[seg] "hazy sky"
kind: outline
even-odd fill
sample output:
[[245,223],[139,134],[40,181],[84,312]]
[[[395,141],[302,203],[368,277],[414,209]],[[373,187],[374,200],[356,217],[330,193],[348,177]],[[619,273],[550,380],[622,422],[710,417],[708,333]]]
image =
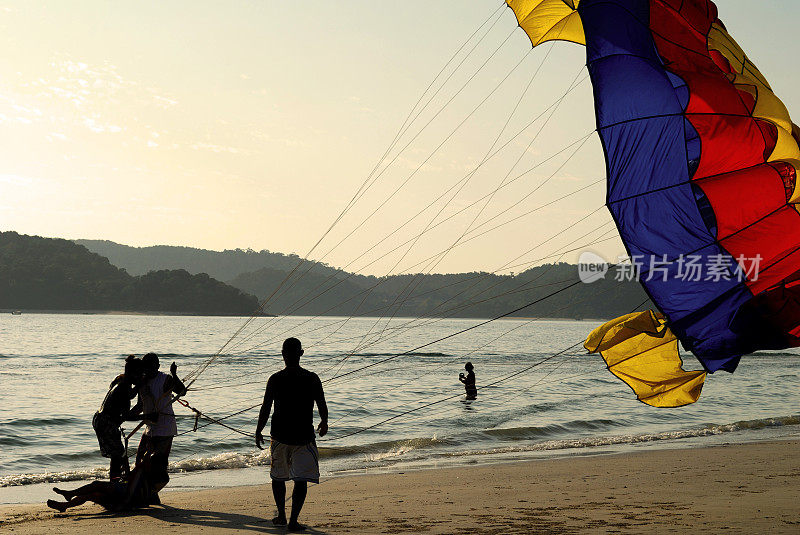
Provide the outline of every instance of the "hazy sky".
[[[615,236],[604,203],[603,175],[605,169],[596,134],[549,160],[546,159],[594,130],[590,88],[583,65],[583,47],[571,44],[543,45],[533,51],[510,11],[489,0],[245,2],[162,1],[0,2],[0,229],[53,237],[107,239],[131,245],[175,244],[217,249],[239,247],[305,254],[344,208],[389,145],[415,102],[464,40],[493,13],[497,13],[445,73],[445,79],[487,29],[483,39],[390,152],[375,183],[313,253],[311,257],[368,273],[431,270],[438,272],[489,270],[516,271],[561,251]],[[800,108],[796,23],[800,18],[800,4],[794,0],[719,0],[720,16],[792,112]],[[587,247],[612,258],[624,251],[616,239]],[[457,183],[462,184],[373,249],[374,245]],[[462,238],[475,237],[432,263],[424,261]],[[575,80],[579,83],[557,108],[549,108]],[[586,190],[533,212],[536,208],[586,186]],[[470,175],[488,152],[503,150]],[[546,114],[523,131],[543,110]]]

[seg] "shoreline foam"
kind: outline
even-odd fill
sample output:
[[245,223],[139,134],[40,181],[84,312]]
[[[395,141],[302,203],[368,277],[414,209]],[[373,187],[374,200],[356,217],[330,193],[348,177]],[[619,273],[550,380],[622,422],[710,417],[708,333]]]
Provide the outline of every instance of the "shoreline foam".
[[[311,488],[301,519],[316,533],[402,533],[406,532],[499,534],[504,533],[661,532],[716,533],[723,530],[740,533],[796,533],[800,522],[800,440],[788,440],[683,449],[654,450],[593,457],[573,457],[482,466],[466,466],[378,475],[336,477]],[[166,505],[134,513],[119,514],[105,513],[99,506],[82,506],[61,515],[40,506],[0,506],[0,527],[19,533],[91,533],[112,530],[117,534],[150,532],[166,528],[172,533],[193,533],[199,530],[218,533],[240,530],[280,533],[268,523],[274,510],[268,485],[171,492],[161,497]]]
[[[472,448],[464,440],[453,441],[446,438],[422,437],[350,446],[327,446],[323,440],[319,444],[320,457],[323,463],[335,460],[348,461],[349,471],[374,468],[389,467],[395,462],[423,464],[445,458],[451,462],[478,456],[522,455],[549,452],[572,453],[590,455],[589,449],[608,446],[633,446],[645,443],[658,443],[724,435],[745,431],[757,431],[774,428],[796,428],[800,433],[800,414],[787,416],[740,421],[727,424],[709,424],[688,429],[637,434],[601,435],[534,441],[537,428],[506,428],[475,431],[478,435],[483,434],[513,436],[520,444],[500,445]],[[170,464],[171,474],[185,474],[193,472],[250,468],[268,466],[270,457],[267,451],[244,452],[228,451],[206,457],[181,459]],[[7,475],[0,478],[0,489],[35,484],[80,481],[107,477],[106,469],[98,466],[58,472]],[[737,442],[745,443],[764,439],[758,436],[748,437],[739,436]]]

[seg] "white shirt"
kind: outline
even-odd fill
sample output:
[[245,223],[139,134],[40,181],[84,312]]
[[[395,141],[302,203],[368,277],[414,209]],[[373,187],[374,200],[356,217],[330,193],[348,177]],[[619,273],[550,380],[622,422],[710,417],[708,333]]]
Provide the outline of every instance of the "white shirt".
[[171,402],[172,398],[172,391],[164,391],[165,382],[169,376],[162,372],[158,372],[156,376],[145,383],[139,390],[139,400],[142,405],[142,412],[145,413],[159,412],[158,418],[155,424],[146,423],[146,428],[143,435],[156,436],[175,436],[177,433],[176,421]]

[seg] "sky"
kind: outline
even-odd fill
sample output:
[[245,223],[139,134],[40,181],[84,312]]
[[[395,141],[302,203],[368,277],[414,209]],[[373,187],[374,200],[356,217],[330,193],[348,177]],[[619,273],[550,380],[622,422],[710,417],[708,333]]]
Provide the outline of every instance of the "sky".
[[[180,245],[219,250],[237,248],[293,253],[364,273],[518,271],[545,261],[574,261],[582,250],[592,250],[611,260],[624,253],[604,206],[604,163],[596,133],[583,47],[568,43],[545,44],[533,50],[510,10],[491,0],[440,0],[267,2],[263,1],[0,2],[0,229],[50,237],[104,239],[135,246]],[[719,0],[720,17],[791,111],[800,109],[796,21],[800,19],[800,4],[793,0]],[[337,221],[364,183],[370,185]],[[401,128],[408,116],[414,119],[405,131]],[[467,46],[454,55],[476,29]]]

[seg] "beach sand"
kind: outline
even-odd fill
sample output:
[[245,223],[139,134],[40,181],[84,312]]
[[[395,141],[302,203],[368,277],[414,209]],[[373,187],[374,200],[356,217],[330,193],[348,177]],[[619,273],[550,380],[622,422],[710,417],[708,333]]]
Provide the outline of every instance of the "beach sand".
[[[685,449],[654,450],[612,455],[586,456],[385,474],[334,478],[311,488],[301,519],[309,528],[308,533],[431,533],[440,534],[617,533],[686,532],[699,533],[800,533],[800,439]],[[85,505],[59,515],[42,505],[0,506],[0,531],[16,533],[82,534],[87,533],[214,533],[247,532],[284,533],[286,529],[273,527],[269,520],[274,514],[270,488],[266,485],[163,493],[164,505],[133,513],[111,514],[94,505]]]

